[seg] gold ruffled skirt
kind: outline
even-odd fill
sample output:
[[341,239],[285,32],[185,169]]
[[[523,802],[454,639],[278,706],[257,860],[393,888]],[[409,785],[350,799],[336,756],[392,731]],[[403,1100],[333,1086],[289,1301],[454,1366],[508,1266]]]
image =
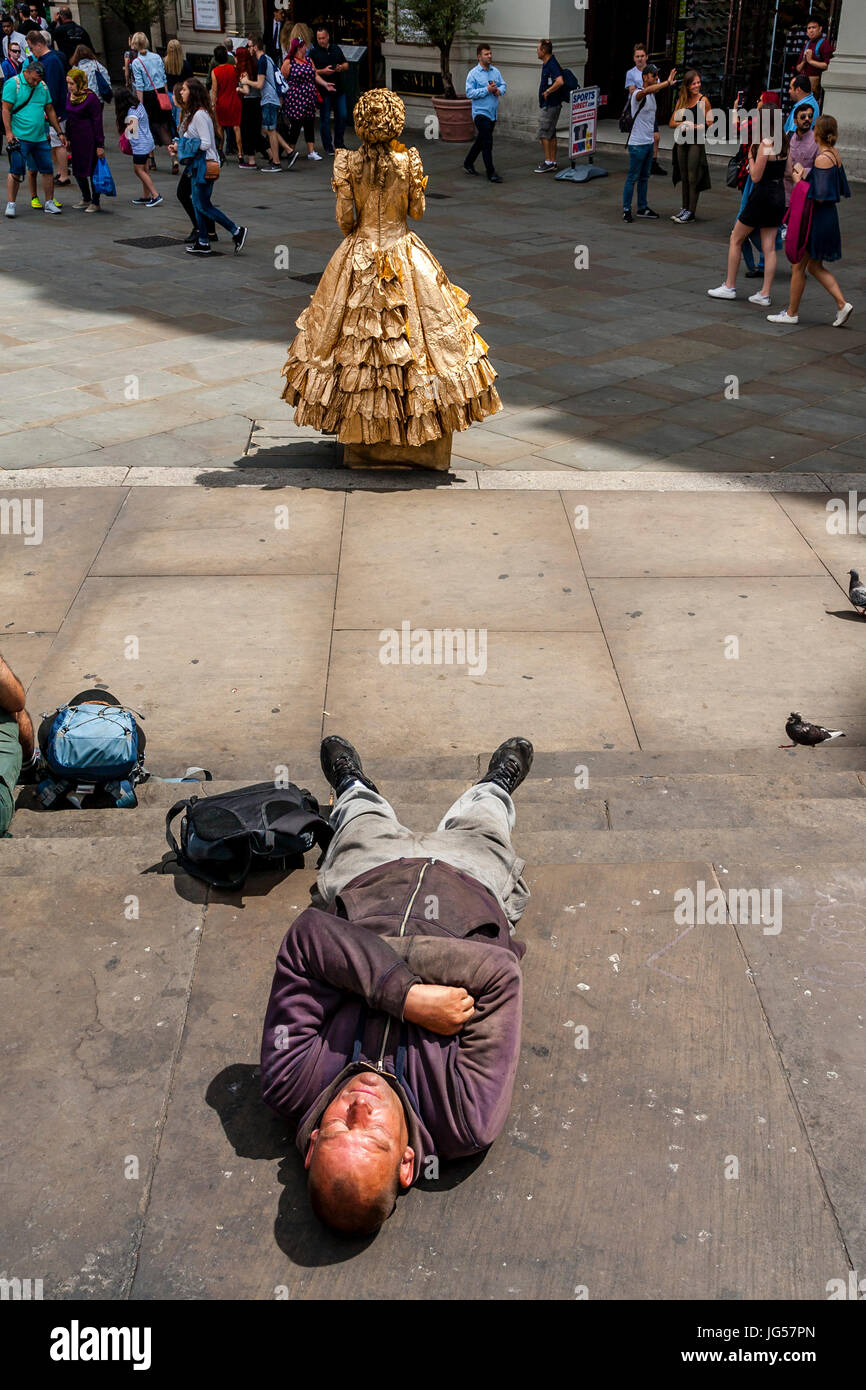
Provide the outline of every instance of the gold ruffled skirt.
[[469,295],[449,281],[443,269],[418,236],[411,231],[383,251],[358,231],[347,237],[332,258],[307,309],[301,314],[283,373],[286,383],[282,397],[295,408],[295,423],[336,435],[341,443],[417,446],[467,428],[502,409],[494,383],[497,375],[487,356],[487,343],[474,331],[479,320],[468,310]]

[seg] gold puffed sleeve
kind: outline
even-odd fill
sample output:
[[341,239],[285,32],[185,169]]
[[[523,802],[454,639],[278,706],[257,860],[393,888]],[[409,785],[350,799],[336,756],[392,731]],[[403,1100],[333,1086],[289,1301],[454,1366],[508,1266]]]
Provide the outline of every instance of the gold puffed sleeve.
[[336,196],[336,219],[345,236],[351,234],[356,227],[356,212],[349,173],[348,162],[350,152],[347,148],[335,151],[333,169],[332,188]]
[[409,170],[409,189],[408,212],[413,219],[419,219],[424,216],[426,203],[425,192],[428,177],[424,174],[422,161],[417,148],[413,147],[408,150]]

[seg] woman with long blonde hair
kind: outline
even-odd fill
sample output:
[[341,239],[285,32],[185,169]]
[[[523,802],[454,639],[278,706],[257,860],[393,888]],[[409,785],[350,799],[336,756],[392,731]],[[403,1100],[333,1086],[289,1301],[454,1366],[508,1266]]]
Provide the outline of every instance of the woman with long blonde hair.
[[710,104],[701,89],[701,76],[694,68],[685,72],[669,123],[676,132],[681,125],[685,139],[674,139],[672,180],[675,187],[682,181],[682,209],[670,219],[677,223],[694,222],[699,194],[711,187],[705,142],[706,127]]

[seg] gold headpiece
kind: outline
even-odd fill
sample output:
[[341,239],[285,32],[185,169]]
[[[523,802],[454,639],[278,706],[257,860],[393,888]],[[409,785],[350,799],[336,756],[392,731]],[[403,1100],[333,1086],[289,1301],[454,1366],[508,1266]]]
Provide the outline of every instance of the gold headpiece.
[[354,123],[356,134],[366,144],[387,143],[399,136],[403,129],[405,121],[405,107],[401,99],[389,89],[375,89],[362,94],[354,109]]

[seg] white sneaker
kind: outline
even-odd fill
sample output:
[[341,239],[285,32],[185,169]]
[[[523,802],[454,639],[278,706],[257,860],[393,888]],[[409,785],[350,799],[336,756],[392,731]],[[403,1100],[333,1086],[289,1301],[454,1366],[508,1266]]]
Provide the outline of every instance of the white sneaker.
[[14,202],[7,202],[5,210],[5,216],[9,218],[13,218],[17,215],[16,210],[16,206]]
[[318,161],[322,161],[322,156],[315,151],[314,151],[307,154],[308,160]]
[[767,320],[773,323],[786,324],[797,324],[799,321],[798,315],[791,316],[786,309],[779,313],[767,316]]
[[764,307],[769,307],[772,301],[769,295],[765,295],[760,292],[757,292],[749,297],[749,302]]
[[838,312],[832,326],[839,327],[844,324],[853,312],[853,304],[846,302],[844,306]]
[[707,291],[708,295],[714,298],[731,300],[736,299],[737,295],[736,290],[727,286],[726,283],[714,289]]
[[62,213],[62,205],[55,199],[53,198],[48,200],[44,203],[43,212],[56,215]]

